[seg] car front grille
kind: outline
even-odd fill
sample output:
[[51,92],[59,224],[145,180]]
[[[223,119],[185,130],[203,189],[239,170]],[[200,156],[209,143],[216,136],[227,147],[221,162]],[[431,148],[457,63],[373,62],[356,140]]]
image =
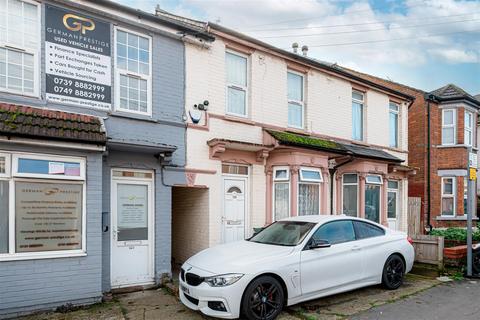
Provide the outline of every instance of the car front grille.
[[182,267],[181,269],[180,276],[182,281],[185,281],[185,271]]
[[195,305],[198,305],[199,304],[199,300],[192,297],[184,293],[185,298],[191,303]]
[[186,273],[185,275],[186,283],[192,286],[197,286],[201,284],[204,280],[204,278],[197,275],[193,273]]

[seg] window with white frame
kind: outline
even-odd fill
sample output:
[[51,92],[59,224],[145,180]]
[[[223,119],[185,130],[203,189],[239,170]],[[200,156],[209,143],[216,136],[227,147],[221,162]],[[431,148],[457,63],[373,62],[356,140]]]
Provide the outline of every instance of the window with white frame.
[[27,0],[0,0],[0,90],[28,95],[37,95],[39,90],[38,69],[38,64],[40,45],[40,33],[39,4],[35,2]]
[[352,140],[364,141],[364,127],[363,129],[364,121],[364,94],[361,92],[353,90],[352,93]]
[[389,105],[389,143],[390,147],[392,147],[397,148],[399,143],[399,116],[400,106],[394,102],[390,102]]
[[343,192],[342,196],[343,208],[343,214],[350,216],[357,217],[358,215],[358,174],[344,174],[342,178],[343,182]]
[[288,126],[296,128],[303,129],[304,125],[304,77],[300,74],[289,71],[287,74],[288,98]]
[[454,109],[443,109],[442,112],[442,145],[452,145],[456,144],[456,110]]
[[248,58],[241,54],[228,51],[226,53],[226,80],[227,100],[226,113],[237,116],[246,117],[247,115],[247,78]]
[[116,63],[115,67],[117,84],[116,107],[117,110],[148,115],[152,114],[151,99],[152,92],[151,85],[151,37],[116,28],[115,30],[116,40]]
[[323,180],[322,174],[319,169],[309,168],[301,168],[299,174],[298,199],[298,215],[316,215],[320,213],[320,184]]
[[274,212],[273,217],[275,221],[285,218],[289,217],[290,213],[290,175],[288,167],[278,167],[274,169],[273,176],[273,210]]
[[465,111],[465,115],[464,119],[465,123],[464,124],[464,144],[472,147],[474,138],[473,137],[473,117],[473,113],[468,111]]
[[456,181],[455,177],[442,177],[442,183],[441,190],[442,194],[441,201],[441,214],[444,216],[455,216],[456,192]]
[[0,153],[0,260],[31,258],[46,258],[60,256],[68,256],[85,253],[85,158],[16,153]]

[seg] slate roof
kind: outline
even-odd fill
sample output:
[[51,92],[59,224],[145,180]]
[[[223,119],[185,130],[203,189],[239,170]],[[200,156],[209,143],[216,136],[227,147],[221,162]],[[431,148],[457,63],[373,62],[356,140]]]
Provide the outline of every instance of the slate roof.
[[376,149],[371,147],[361,146],[330,140],[323,139],[315,137],[285,132],[282,132],[270,130],[265,130],[282,145],[295,146],[310,149],[335,153],[347,155],[351,155],[356,157],[387,161],[400,163],[402,160],[382,150]]
[[448,84],[440,88],[430,92],[430,94],[434,95],[438,100],[442,101],[463,100],[467,100],[475,104],[480,107],[480,101],[461,88],[453,84]]
[[107,139],[102,120],[100,118],[93,116],[46,109],[0,103],[0,134],[8,136],[16,136],[34,139],[46,139],[68,141],[101,145],[105,145]]
[[476,95],[474,96],[479,102],[480,100],[480,94]]

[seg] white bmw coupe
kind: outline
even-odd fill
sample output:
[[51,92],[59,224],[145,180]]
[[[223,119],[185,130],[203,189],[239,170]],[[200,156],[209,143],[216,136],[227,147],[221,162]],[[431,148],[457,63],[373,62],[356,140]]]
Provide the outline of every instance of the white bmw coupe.
[[180,281],[180,297],[183,304],[194,310],[199,310],[206,315],[215,317],[231,319],[242,316],[251,320],[263,319],[268,320],[276,318],[285,306],[363,287],[382,283],[387,289],[396,289],[402,285],[405,274],[411,270],[414,260],[414,251],[411,240],[406,234],[388,229],[383,226],[364,219],[331,215],[295,217],[275,222],[247,240],[221,245],[204,250],[187,260],[181,268]]

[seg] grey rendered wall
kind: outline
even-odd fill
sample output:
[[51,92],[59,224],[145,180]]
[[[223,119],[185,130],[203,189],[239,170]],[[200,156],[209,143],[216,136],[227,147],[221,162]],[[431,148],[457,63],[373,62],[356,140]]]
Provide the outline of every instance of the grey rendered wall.
[[81,153],[34,147],[13,147],[10,145],[0,144],[1,150],[48,153],[73,156],[86,156],[87,160],[86,208],[87,256],[83,257],[33,260],[0,262],[0,318],[7,316],[15,316],[32,310],[47,309],[68,303],[76,304],[93,303],[98,301],[102,298],[101,277],[102,262],[101,221],[101,202],[102,182],[101,178],[102,162],[102,153]]

